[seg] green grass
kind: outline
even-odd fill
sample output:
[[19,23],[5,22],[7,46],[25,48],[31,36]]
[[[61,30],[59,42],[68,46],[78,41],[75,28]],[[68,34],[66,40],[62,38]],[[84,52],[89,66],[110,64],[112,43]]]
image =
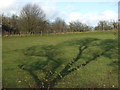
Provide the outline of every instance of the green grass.
[[[100,87],[110,88],[113,87],[118,87],[118,72],[117,45],[117,38],[114,34],[114,31],[105,31],[103,32],[90,32],[80,33],[58,34],[54,34],[39,36],[40,35],[32,36],[23,36],[21,37],[17,36],[3,37],[3,61],[2,59],[3,67],[3,86],[6,88],[13,88],[11,87],[20,88],[32,88],[36,87],[36,83],[41,83],[38,81],[42,80],[45,81],[46,77],[44,76],[50,76],[46,79],[51,82],[57,75],[57,73],[61,72],[65,67],[66,65],[77,57],[77,55],[81,58],[77,58],[75,63],[69,68],[70,70],[81,64],[83,64],[90,60],[92,60],[87,65],[83,66],[61,78],[53,87],[60,88],[73,88],[77,87],[81,88]],[[83,50],[82,54],[78,55],[80,51],[81,52],[85,45],[86,46],[88,47],[84,50]],[[53,73],[52,76],[47,75],[50,70]],[[91,59],[95,57],[96,57],[95,60]],[[67,73],[67,69],[66,71],[63,73]],[[97,57],[96,58],[97,55],[101,55]],[[36,79],[36,75],[37,77],[39,79]],[[81,50],[79,51],[80,46]],[[105,52],[102,54],[100,53]]]

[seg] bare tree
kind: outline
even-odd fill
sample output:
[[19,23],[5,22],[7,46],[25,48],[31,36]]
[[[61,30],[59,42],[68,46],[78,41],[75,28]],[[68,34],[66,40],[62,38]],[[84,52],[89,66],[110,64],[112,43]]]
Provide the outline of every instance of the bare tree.
[[53,32],[66,32],[67,28],[66,30],[67,26],[67,23],[66,25],[65,21],[60,18],[56,18],[56,19],[52,24],[52,28]]
[[34,4],[35,5],[28,4],[26,5],[25,5],[21,11],[20,16],[21,28],[24,32],[25,31],[29,33],[33,33],[37,31],[35,30],[38,30],[38,27],[43,25],[40,24],[44,24],[43,23],[45,19],[45,15],[42,10],[38,5]]
[[95,30],[112,30],[113,28],[112,22],[106,21],[99,21],[97,27],[96,25]]
[[19,19],[17,15],[13,14],[11,18],[10,19],[10,25],[13,30],[14,30],[14,34],[19,34],[20,31],[19,26]]
[[87,31],[91,28],[85,24],[84,24],[79,21],[73,21],[75,22],[70,22],[70,25],[69,26],[71,31],[74,32],[78,32]]
[[114,29],[118,29],[119,24],[117,24],[119,23],[114,21],[112,24],[113,24]]

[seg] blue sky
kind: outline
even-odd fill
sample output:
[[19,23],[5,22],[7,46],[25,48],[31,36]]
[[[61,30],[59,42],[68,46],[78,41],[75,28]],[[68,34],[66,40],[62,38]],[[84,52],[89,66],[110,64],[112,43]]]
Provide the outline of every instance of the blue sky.
[[83,13],[89,12],[90,11],[101,12],[107,9],[113,10],[113,11],[117,12],[118,10],[118,5],[117,7],[118,3],[116,2],[61,2],[57,3],[57,8],[60,10],[64,10],[64,9],[67,5],[71,5],[72,6],[74,11],[79,11]]
[[63,19],[69,24],[69,22],[73,21],[78,20],[89,25],[94,26],[99,22],[97,21],[104,20],[110,21],[115,20],[117,20],[118,16],[118,1],[116,0],[86,0],[71,0],[67,1],[61,0],[63,1],[53,0],[21,0],[2,0],[0,7],[0,13],[3,13],[7,15],[14,14],[12,13],[19,15],[19,13],[23,6],[28,3],[34,4],[34,3],[39,5],[44,11],[46,15],[46,18],[50,20],[50,21],[54,21],[55,19],[55,18],[59,17]]

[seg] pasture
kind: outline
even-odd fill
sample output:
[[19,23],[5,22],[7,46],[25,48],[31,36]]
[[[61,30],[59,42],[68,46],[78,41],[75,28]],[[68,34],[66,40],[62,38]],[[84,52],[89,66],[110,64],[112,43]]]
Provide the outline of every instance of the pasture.
[[3,87],[8,88],[33,88],[38,87],[42,88],[46,87],[46,88],[50,87],[57,88],[107,88],[117,88],[118,86],[118,51],[117,53],[118,47],[117,36],[114,31],[100,31],[96,32],[88,32],[76,33],[56,34],[52,34],[40,36],[41,35],[23,36],[15,36],[3,37],[3,43],[2,49],[3,49],[2,53],[3,53],[2,59],[3,57],[2,64],[2,70]]

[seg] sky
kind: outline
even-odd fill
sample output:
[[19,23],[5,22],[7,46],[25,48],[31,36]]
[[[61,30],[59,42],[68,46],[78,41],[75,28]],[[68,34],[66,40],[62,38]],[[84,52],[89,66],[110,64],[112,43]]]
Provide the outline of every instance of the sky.
[[78,20],[79,21],[88,25],[92,26],[96,26],[99,21],[102,20],[113,21],[113,20],[117,21],[118,19],[118,1],[120,0],[0,0],[0,13],[4,13],[5,15],[9,16],[13,14],[15,14],[19,15],[19,14],[21,10],[24,5],[29,3],[34,4],[38,4],[43,10],[46,15],[46,18],[50,21],[54,21],[55,19],[55,18],[59,17],[65,20],[66,23],[69,24],[69,22]]

